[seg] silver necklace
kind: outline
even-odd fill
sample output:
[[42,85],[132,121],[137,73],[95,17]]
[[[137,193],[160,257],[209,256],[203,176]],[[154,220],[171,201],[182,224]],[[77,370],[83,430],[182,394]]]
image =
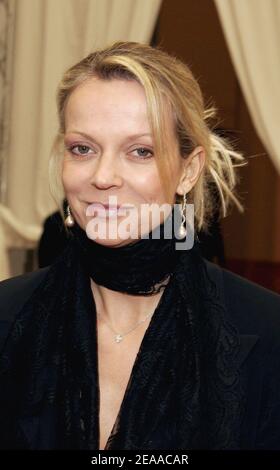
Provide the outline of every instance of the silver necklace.
[[[135,326],[125,333],[119,334],[121,333],[117,333],[103,318],[103,320],[106,324],[111,330],[114,334],[114,340],[116,343],[120,343],[126,335],[127,335],[134,330],[141,324],[145,322],[149,316],[150,316],[155,312],[153,312],[148,314],[143,318],[145,319],[140,320]],[[101,317],[98,313],[99,318],[101,318]]]

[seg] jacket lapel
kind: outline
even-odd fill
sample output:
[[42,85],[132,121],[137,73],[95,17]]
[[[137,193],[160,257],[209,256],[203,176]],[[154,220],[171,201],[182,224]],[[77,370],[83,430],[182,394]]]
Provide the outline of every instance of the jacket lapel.
[[240,365],[242,365],[247,358],[249,354],[259,339],[259,335],[249,335],[241,334],[240,337],[240,350],[239,357]]

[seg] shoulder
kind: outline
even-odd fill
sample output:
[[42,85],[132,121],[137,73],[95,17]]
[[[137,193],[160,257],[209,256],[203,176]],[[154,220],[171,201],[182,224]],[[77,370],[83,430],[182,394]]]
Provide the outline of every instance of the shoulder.
[[265,340],[266,344],[270,342],[280,346],[280,295],[240,276],[209,261],[205,260],[208,272],[211,279],[215,281],[222,299],[231,318],[238,328],[241,334],[248,335],[257,335]]
[[206,260],[207,269],[211,278],[219,283],[220,287],[224,290],[225,299],[228,303],[236,305],[241,303],[247,305],[254,305],[258,311],[268,308],[279,316],[280,299],[280,295],[275,292],[268,289],[241,276],[236,274],[213,263]]
[[26,274],[10,278],[0,282],[0,321],[10,320],[12,316],[20,307],[30,296],[36,288],[43,280],[47,273],[50,267],[49,266]]
[[11,278],[0,282],[0,348],[3,345],[13,320],[20,309],[32,294],[36,288],[44,278],[50,267],[46,267],[33,272]]

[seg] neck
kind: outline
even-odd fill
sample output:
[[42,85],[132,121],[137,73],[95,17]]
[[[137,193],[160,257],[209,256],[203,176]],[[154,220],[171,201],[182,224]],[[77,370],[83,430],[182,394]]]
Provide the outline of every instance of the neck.
[[[175,249],[176,242],[172,214],[167,219],[151,233],[150,237],[137,240],[137,242],[113,249],[99,244],[92,240],[88,239],[84,230],[78,226],[74,226],[72,230],[75,239],[78,257],[91,280],[91,287],[99,320],[107,324],[116,331],[124,332],[134,327],[140,321],[145,319],[150,314],[152,316],[166,286],[176,267],[181,252]],[[172,237],[165,237],[164,228],[165,223],[172,224]]]
[[115,331],[126,331],[135,326],[139,321],[144,319],[146,315],[154,311],[163,293],[164,289],[152,296],[146,296],[132,295],[112,290],[98,284],[91,279],[91,287],[95,302],[97,312],[101,321],[108,323]]

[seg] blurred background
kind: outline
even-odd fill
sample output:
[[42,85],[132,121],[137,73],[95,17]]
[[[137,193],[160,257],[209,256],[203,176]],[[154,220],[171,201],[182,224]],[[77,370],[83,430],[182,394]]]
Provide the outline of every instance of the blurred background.
[[200,233],[201,249],[206,258],[259,284],[280,293],[280,21],[280,0],[0,0],[0,276],[0,280],[26,272],[51,263],[64,246],[65,238],[55,204],[50,196],[48,184],[48,160],[57,125],[55,102],[56,87],[65,69],[96,48],[105,46],[116,40],[133,40],[157,45],[186,62],[200,83],[206,103],[218,108],[217,132],[230,137],[250,162],[239,170],[238,192],[245,209],[243,214],[233,207],[227,217],[219,221],[214,217],[209,234]]

